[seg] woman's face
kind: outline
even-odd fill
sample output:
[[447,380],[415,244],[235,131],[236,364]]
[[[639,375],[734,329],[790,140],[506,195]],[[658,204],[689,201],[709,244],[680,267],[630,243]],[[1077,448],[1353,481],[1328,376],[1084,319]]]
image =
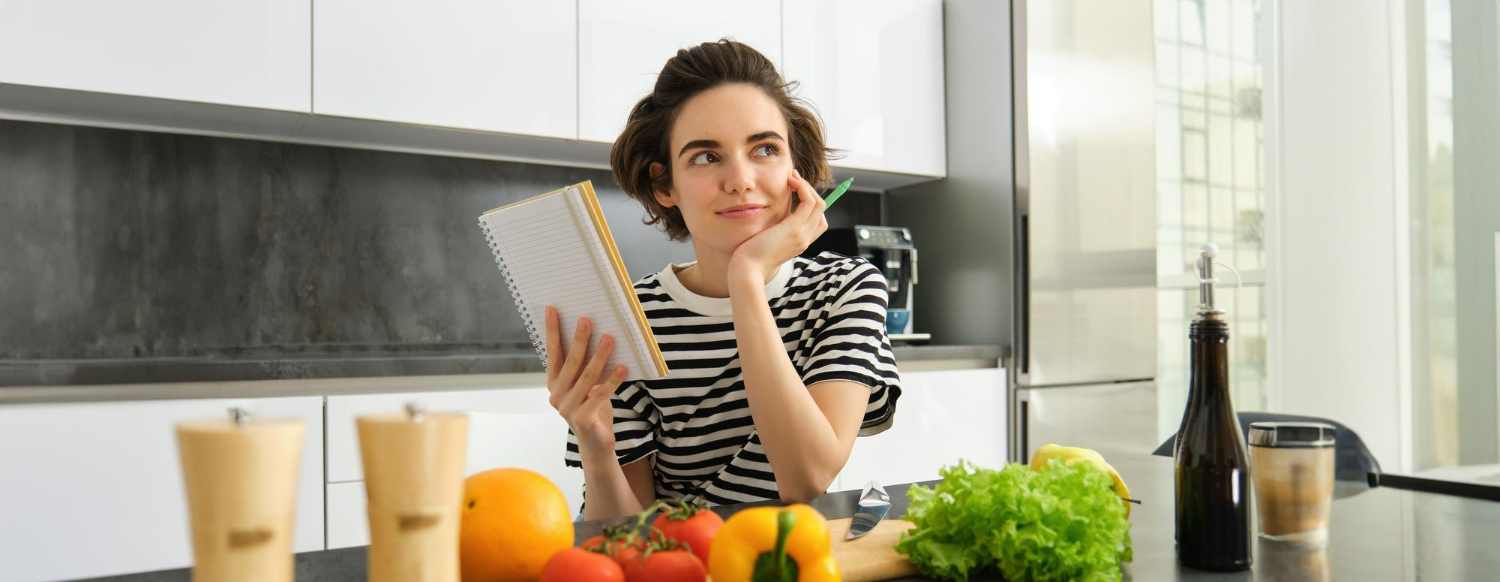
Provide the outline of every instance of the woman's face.
[[[656,199],[666,207],[678,206],[695,244],[731,254],[740,244],[785,218],[790,212],[789,174],[793,166],[787,121],[772,98],[759,89],[747,84],[726,84],[704,92],[685,102],[676,120],[669,141],[672,170],[672,188],[656,192]],[[652,172],[660,171],[661,164],[652,164]]]

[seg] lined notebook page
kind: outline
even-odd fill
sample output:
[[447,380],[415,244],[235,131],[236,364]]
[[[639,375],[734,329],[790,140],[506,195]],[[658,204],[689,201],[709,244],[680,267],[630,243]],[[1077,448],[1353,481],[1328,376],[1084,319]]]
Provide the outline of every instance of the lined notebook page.
[[[510,276],[522,313],[539,338],[545,338],[545,307],[556,307],[560,316],[564,350],[570,346],[579,317],[586,316],[593,322],[589,351],[593,354],[602,335],[609,334],[615,339],[615,346],[605,370],[611,370],[617,364],[627,366],[627,379],[656,379],[661,377],[653,363],[651,349],[632,312],[633,306],[614,271],[604,244],[590,219],[586,203],[576,186],[560,192],[536,198],[483,215],[480,220]],[[546,361],[546,345],[544,340],[539,346],[539,355]]]

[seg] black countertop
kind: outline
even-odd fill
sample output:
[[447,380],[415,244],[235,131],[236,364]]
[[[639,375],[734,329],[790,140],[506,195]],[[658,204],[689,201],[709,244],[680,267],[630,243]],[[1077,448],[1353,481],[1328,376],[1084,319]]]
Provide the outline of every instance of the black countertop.
[[[1174,523],[1172,460],[1148,455],[1113,455],[1111,461],[1143,502],[1131,516],[1134,562],[1123,565],[1126,580],[1258,581],[1387,580],[1492,580],[1500,569],[1500,552],[1494,551],[1500,536],[1500,503],[1387,488],[1367,489],[1360,484],[1339,483],[1343,496],[1334,502],[1328,545],[1319,551],[1297,550],[1264,540],[1257,543],[1254,567],[1248,572],[1214,573],[1187,569],[1177,564],[1173,539]],[[358,581],[366,580],[366,548],[347,549],[299,554],[296,561],[296,579],[305,582]],[[829,493],[811,503],[830,519],[849,517],[854,513],[857,491]],[[191,573],[187,569],[96,579],[100,581],[133,582],[188,581]],[[899,518],[907,508],[906,484],[887,486],[893,503],[889,519]],[[598,533],[606,521],[580,523],[574,532],[577,542]],[[769,502],[714,508],[723,516],[754,505],[777,505]],[[927,580],[919,576],[900,580]]]

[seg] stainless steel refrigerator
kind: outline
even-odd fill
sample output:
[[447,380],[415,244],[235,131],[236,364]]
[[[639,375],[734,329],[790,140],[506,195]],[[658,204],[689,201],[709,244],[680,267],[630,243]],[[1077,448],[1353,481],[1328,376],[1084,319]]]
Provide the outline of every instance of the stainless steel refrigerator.
[[1041,444],[1054,443],[1112,451],[1149,452],[1157,443],[1157,314],[1153,27],[1151,0],[1015,0],[1012,15],[1014,177],[1014,321],[1010,443],[1012,460],[1025,461]]

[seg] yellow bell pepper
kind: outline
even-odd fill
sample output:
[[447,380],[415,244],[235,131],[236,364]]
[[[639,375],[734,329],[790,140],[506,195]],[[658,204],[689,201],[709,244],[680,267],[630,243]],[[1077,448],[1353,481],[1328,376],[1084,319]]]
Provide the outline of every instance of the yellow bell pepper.
[[832,553],[825,519],[816,509],[802,503],[783,507],[759,507],[743,510],[730,517],[719,530],[711,546],[709,572],[713,582],[838,582],[842,579]]

